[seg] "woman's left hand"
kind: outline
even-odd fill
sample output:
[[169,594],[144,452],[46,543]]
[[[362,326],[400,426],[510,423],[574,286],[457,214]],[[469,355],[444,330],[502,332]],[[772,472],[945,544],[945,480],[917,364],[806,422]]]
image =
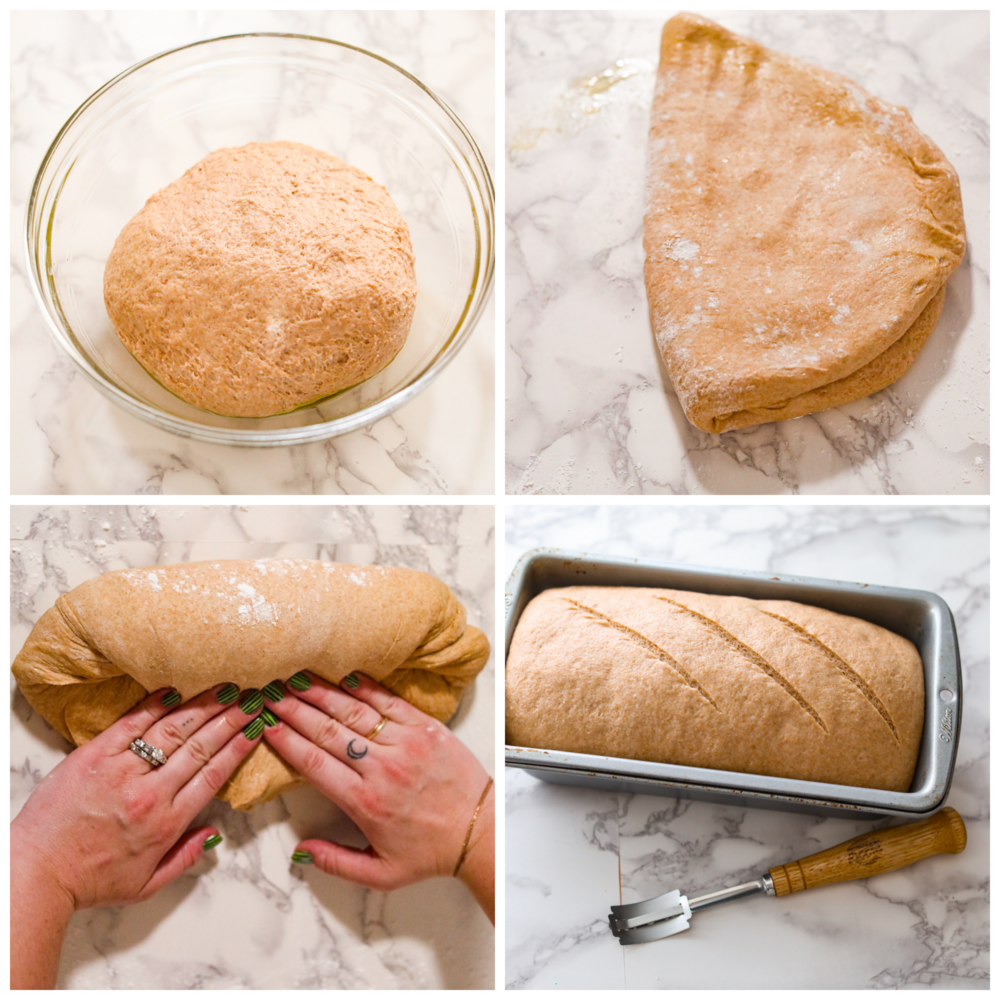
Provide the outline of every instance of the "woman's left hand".
[[[261,712],[262,700],[258,692],[246,692],[238,705],[233,703],[238,693],[235,684],[217,686],[177,708],[178,693],[162,689],[147,697],[95,739],[71,752],[34,790],[10,827],[11,939],[11,987],[16,990],[54,987],[63,938],[73,911],[93,906],[114,905],[144,900],[186,870],[220,839],[212,826],[185,829],[252,750],[263,726],[256,721],[248,731],[248,722]],[[168,759],[157,768],[129,748],[136,739],[162,751]]]
[[[68,755],[35,789],[11,825],[11,854],[22,884],[46,882],[58,887],[74,910],[144,901],[202,857],[204,841],[218,830],[210,826],[186,829],[252,750],[259,735],[249,738],[243,730],[261,710],[261,698],[234,704],[235,685],[225,685],[234,693],[225,701],[222,684],[173,709],[177,695],[164,689],[148,696],[100,735]],[[165,751],[169,758],[164,766],[153,767],[128,748],[137,738]]]

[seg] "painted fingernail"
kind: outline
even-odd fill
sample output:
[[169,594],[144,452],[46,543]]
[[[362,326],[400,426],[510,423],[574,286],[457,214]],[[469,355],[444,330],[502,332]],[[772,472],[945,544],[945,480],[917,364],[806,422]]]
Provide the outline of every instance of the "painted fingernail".
[[350,689],[357,689],[360,682],[356,675],[353,672],[344,677],[343,682],[344,686]]
[[307,691],[311,686],[311,681],[304,672],[299,672],[290,677],[287,683],[293,690],[300,691]]
[[314,862],[313,855],[307,851],[297,850],[292,853],[291,859],[294,863],[305,864],[313,864]]
[[217,702],[224,705],[232,704],[236,700],[239,695],[239,689],[237,685],[229,683],[219,690],[216,695]]
[[262,718],[259,716],[250,722],[243,728],[243,732],[247,739],[254,740],[258,738],[265,728],[265,724]]
[[221,843],[223,838],[218,834],[212,834],[203,842],[203,851],[208,851],[213,849]]
[[267,700],[274,702],[280,701],[285,696],[284,688],[280,680],[274,680],[268,684],[262,689],[264,695]]
[[173,707],[180,703],[181,697],[177,691],[173,690],[164,695],[161,701],[164,707]]
[[264,708],[259,717],[264,722],[265,726],[270,727],[276,725],[279,721],[278,717],[268,709]]
[[264,703],[264,696],[258,689],[251,689],[244,692],[240,701],[240,708],[244,713],[249,715],[257,713]]

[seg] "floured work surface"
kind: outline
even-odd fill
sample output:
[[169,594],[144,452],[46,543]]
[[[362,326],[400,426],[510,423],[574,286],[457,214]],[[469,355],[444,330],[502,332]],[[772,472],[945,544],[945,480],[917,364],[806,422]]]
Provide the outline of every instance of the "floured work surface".
[[910,367],[935,325],[943,306],[946,280],[964,256],[965,234],[957,173],[933,142],[919,132],[905,109],[884,103],[847,78],[769,50],[706,19],[682,13],[665,24],[651,120],[644,237],[646,285],[654,336],[686,416],[697,428],[715,432],[803,415],[858,399],[891,384]]
[[528,604],[517,624],[506,663],[506,741],[510,745],[590,754],[906,792],[912,782],[923,729],[924,681],[920,655],[909,640],[860,619],[789,601],[762,601],[653,588],[571,587],[545,590]]

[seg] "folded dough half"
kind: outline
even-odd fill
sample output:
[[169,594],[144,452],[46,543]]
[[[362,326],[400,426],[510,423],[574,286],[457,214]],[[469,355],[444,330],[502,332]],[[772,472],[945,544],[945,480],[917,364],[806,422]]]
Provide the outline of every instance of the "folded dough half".
[[682,13],[665,24],[651,121],[644,238],[646,287],[654,336],[685,413],[694,425],[711,433],[798,416],[861,398],[892,383],[908,369],[934,327],[943,305],[945,281],[964,255],[965,232],[957,173],[934,144],[916,128],[906,110],[880,101],[847,78],[772,51],[700,17]]
[[[254,689],[307,668],[335,684],[352,671],[362,672],[443,722],[455,714],[462,692],[488,661],[489,645],[482,631],[466,625],[465,608],[445,584],[426,573],[402,568],[362,567],[295,559],[203,562],[109,572],[84,583],[63,596],[39,619],[13,664],[13,673],[29,704],[70,741],[80,746],[106,729],[150,691],[173,685],[185,700],[223,681]],[[302,780],[263,740],[240,766],[217,796],[243,811],[279,795]]]

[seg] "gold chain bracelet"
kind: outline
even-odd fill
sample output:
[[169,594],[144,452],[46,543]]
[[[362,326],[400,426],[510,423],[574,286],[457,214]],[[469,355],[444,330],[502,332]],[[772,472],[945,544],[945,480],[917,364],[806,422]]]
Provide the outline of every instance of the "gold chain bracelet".
[[473,830],[484,802],[493,783],[493,778],[490,777],[482,793],[468,828],[462,850],[460,856],[453,872],[453,877],[457,877],[459,871],[467,855]]

